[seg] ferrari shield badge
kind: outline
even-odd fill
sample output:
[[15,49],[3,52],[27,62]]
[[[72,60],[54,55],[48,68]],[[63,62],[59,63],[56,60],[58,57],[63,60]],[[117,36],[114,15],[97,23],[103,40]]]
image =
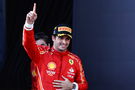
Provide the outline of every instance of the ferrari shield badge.
[[69,62],[72,66],[74,63],[75,62],[71,59],[69,59]]

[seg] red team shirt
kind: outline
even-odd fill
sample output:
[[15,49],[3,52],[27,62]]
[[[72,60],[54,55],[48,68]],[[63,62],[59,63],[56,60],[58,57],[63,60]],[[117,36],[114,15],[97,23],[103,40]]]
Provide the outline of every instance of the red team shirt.
[[52,81],[53,82],[55,80],[65,80],[61,77],[63,76],[67,78],[72,82],[76,82],[78,85],[79,90],[87,90],[88,88],[88,84],[85,77],[83,67],[82,69],[82,64],[80,58],[74,54],[68,51],[62,52],[57,51],[53,48],[49,48],[46,46],[37,46],[34,37],[34,30],[32,30],[28,31],[24,29],[23,34],[23,42],[22,42],[25,49],[27,53],[31,59],[33,64],[37,66],[32,68],[35,68],[33,69],[32,70],[33,82],[33,89],[36,90],[55,90],[59,89],[60,90],[60,88],[53,87]]

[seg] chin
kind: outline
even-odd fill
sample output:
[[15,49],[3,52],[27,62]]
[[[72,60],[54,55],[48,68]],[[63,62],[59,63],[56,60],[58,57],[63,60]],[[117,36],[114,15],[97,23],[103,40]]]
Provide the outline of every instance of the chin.
[[61,49],[58,50],[60,51],[65,51],[66,49],[65,48],[61,48]]

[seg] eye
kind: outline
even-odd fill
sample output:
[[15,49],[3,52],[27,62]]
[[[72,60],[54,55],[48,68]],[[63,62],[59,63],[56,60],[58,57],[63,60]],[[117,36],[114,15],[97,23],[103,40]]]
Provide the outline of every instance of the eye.
[[63,39],[65,37],[61,36],[60,35],[59,39]]
[[70,40],[69,36],[68,38],[67,36],[66,40]]

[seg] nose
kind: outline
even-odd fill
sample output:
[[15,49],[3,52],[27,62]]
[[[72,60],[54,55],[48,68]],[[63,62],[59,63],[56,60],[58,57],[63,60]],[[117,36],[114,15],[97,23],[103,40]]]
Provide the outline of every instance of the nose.
[[64,39],[61,41],[65,44],[66,44],[66,40]]

